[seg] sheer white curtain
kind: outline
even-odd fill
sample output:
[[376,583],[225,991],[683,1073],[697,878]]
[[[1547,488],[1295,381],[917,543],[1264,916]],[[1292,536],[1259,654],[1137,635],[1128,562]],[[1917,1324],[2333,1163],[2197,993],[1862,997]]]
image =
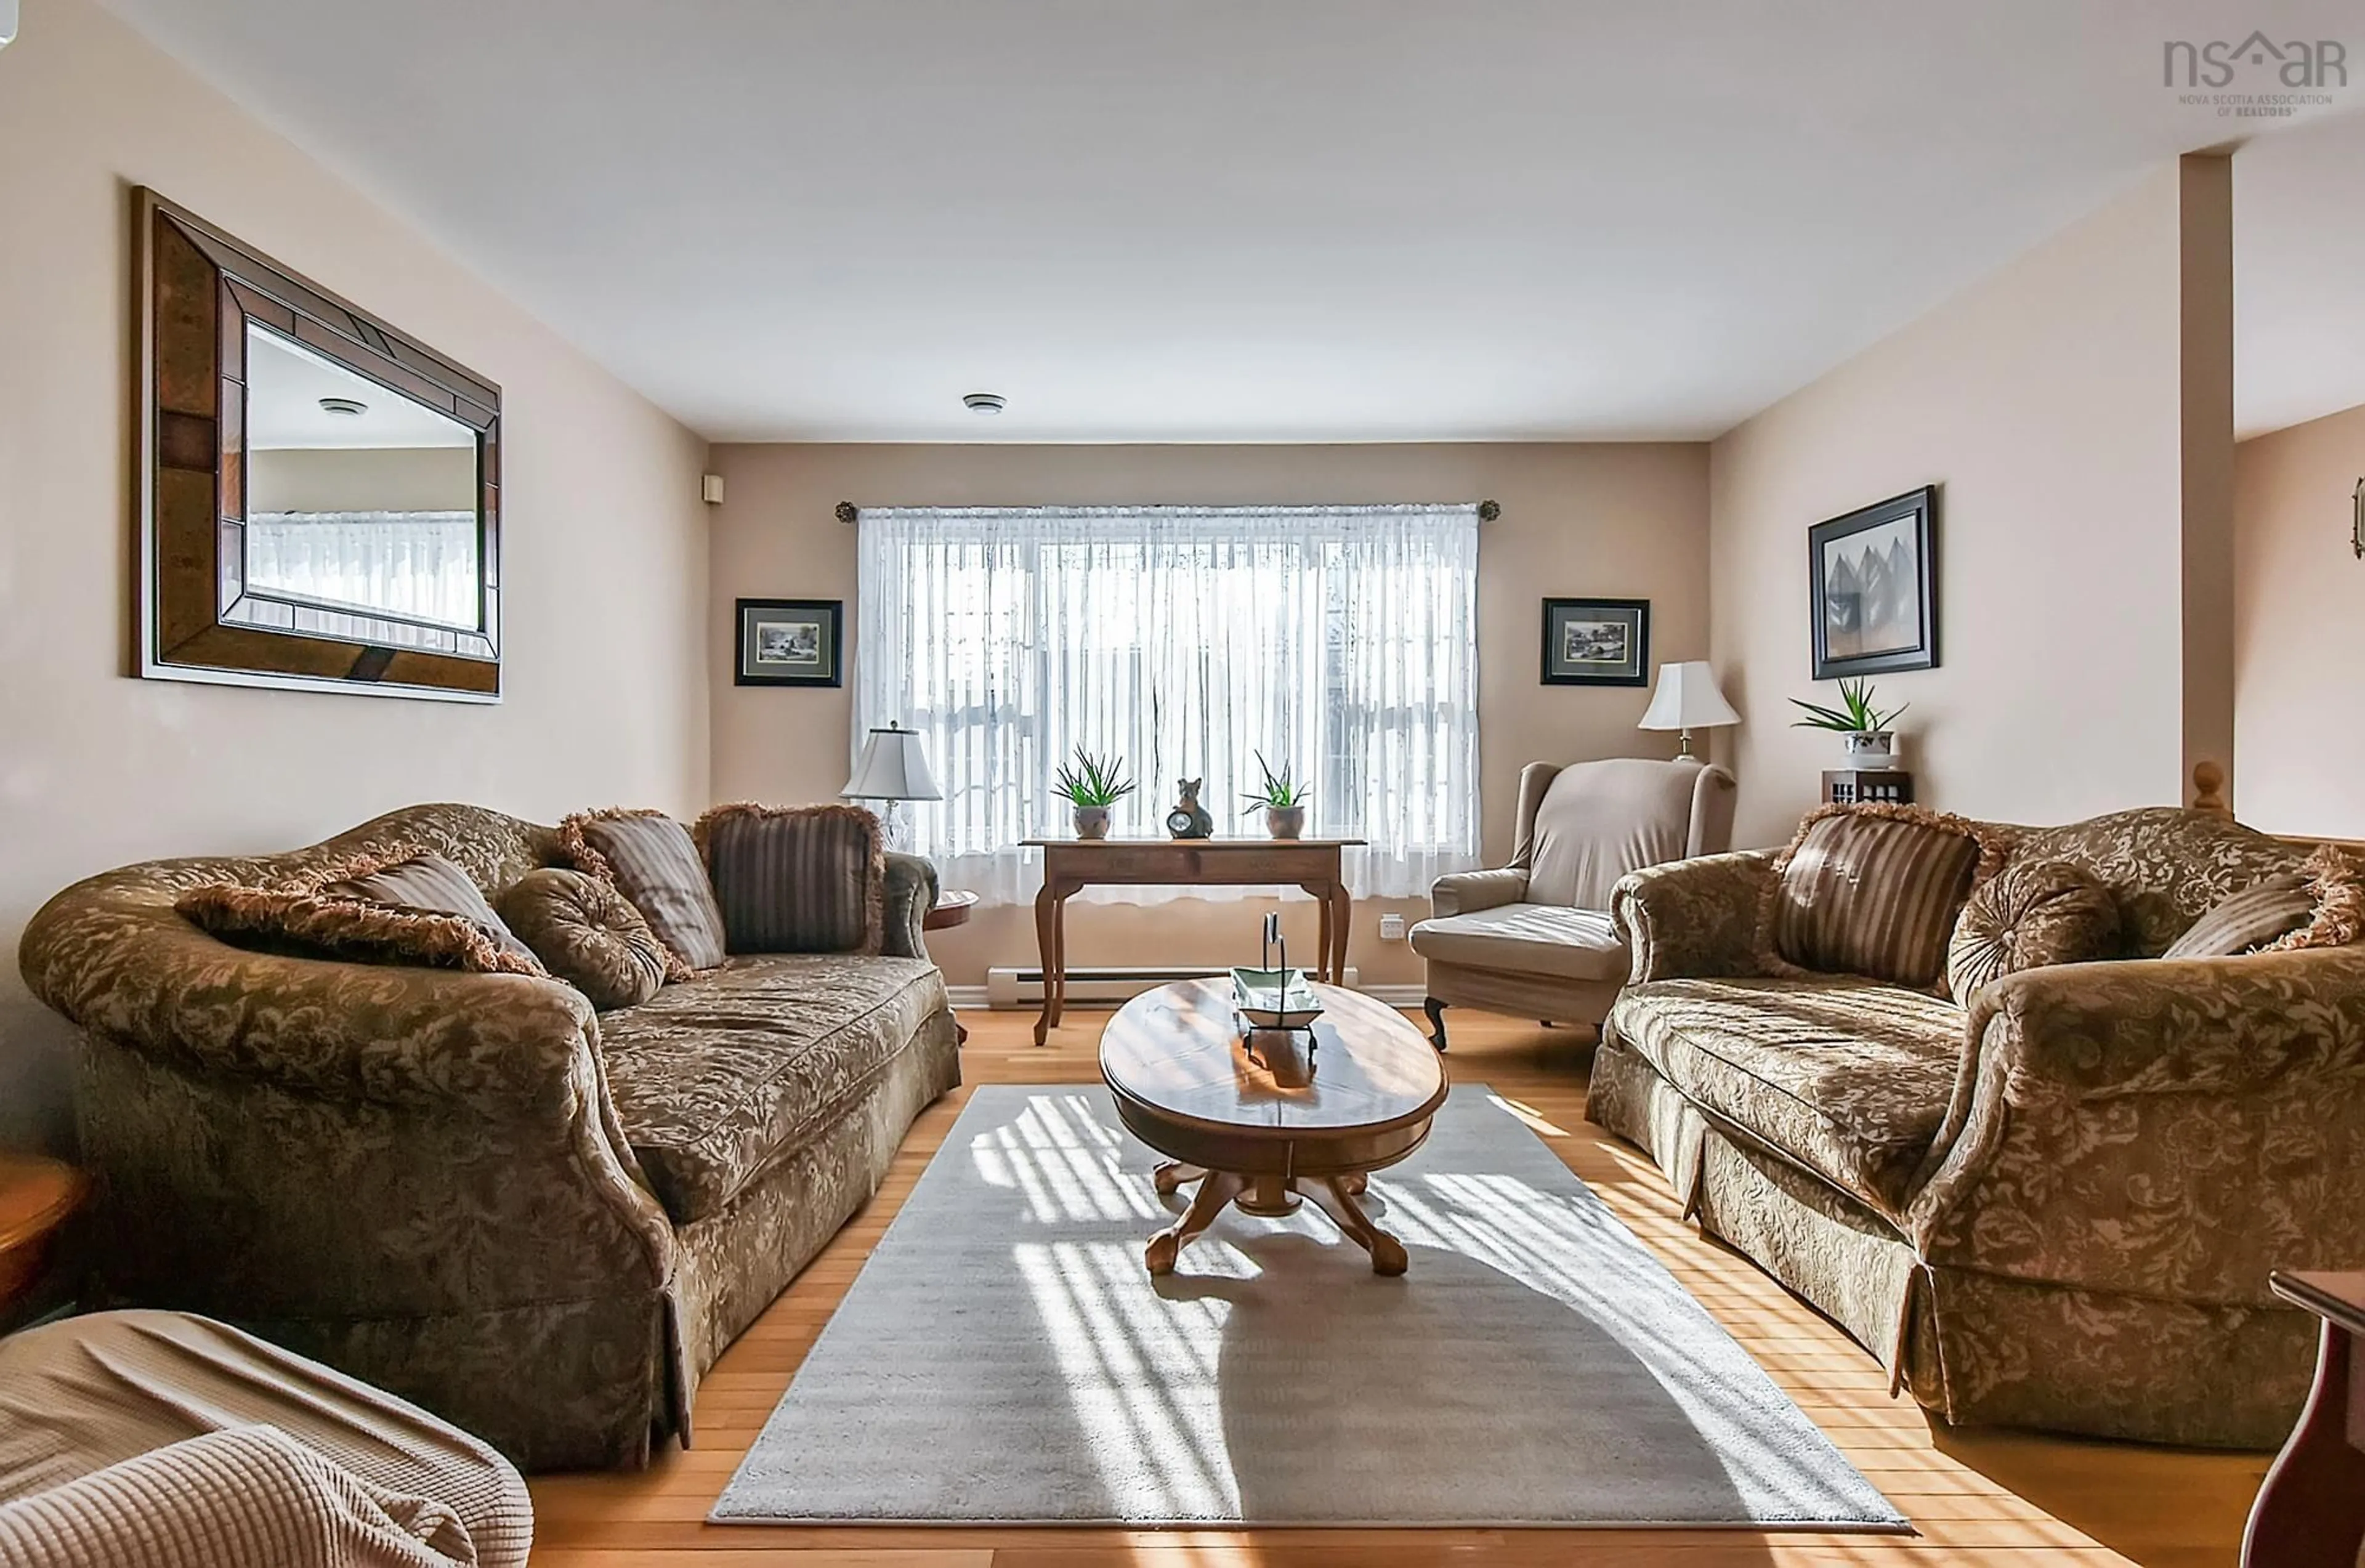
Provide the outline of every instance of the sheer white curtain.
[[328,603],[474,628],[479,620],[479,533],[475,511],[266,512],[252,516],[247,530],[247,581]]
[[1359,895],[1421,895],[1438,874],[1476,864],[1478,788],[1475,623],[1476,510],[1471,506],[1256,508],[864,509],[860,513],[855,747],[869,728],[895,721],[922,733],[946,800],[916,808],[916,850],[936,860],[948,885],[974,889],[989,902],[1030,899],[1040,883],[1039,854],[1021,854],[1019,840],[1070,833],[1067,805],[1051,792],[1057,767],[1078,748],[1119,755],[1140,788],[1113,813],[1113,834],[1160,836],[1179,778],[1199,778],[1220,834],[1262,834],[1262,815],[1240,798],[1257,780],[1256,752],[1311,787],[1306,835],[1367,838],[1369,848],[1348,853],[1348,876]]

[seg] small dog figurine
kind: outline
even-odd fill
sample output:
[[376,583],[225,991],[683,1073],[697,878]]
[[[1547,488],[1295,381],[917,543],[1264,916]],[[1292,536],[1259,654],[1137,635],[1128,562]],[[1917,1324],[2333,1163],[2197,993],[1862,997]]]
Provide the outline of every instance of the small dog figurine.
[[1171,836],[1176,840],[1205,839],[1211,836],[1214,825],[1212,816],[1200,802],[1199,794],[1204,779],[1182,779],[1177,781],[1182,799],[1164,819]]

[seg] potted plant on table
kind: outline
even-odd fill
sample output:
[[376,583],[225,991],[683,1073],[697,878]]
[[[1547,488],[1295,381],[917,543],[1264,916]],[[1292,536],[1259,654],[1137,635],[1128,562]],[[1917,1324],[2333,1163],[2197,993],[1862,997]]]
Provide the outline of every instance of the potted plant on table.
[[1842,678],[1839,682],[1840,704],[1836,709],[1796,699],[1788,700],[1808,715],[1793,723],[1793,727],[1812,727],[1838,732],[1843,735],[1846,767],[1861,770],[1886,770],[1895,762],[1893,732],[1889,728],[1910,704],[1885,711],[1875,705],[1873,686],[1866,678]]
[[1305,819],[1305,804],[1311,793],[1295,783],[1291,767],[1286,762],[1277,775],[1259,752],[1254,755],[1262,778],[1259,788],[1242,798],[1263,808],[1270,835],[1278,840],[1295,840],[1302,835]]
[[1107,837],[1110,807],[1137,788],[1135,782],[1123,777],[1122,757],[1100,758],[1078,746],[1073,766],[1060,765],[1053,790],[1070,803],[1075,835],[1082,840],[1098,840]]

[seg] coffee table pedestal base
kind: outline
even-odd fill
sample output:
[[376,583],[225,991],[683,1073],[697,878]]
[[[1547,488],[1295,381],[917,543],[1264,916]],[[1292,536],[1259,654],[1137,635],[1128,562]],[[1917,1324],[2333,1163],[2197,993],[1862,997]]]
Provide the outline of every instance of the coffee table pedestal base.
[[1152,1179],[1160,1194],[1171,1194],[1191,1181],[1200,1182],[1186,1211],[1173,1225],[1155,1235],[1145,1247],[1145,1263],[1153,1277],[1171,1273],[1182,1247],[1210,1226],[1227,1204],[1260,1217],[1282,1217],[1295,1212],[1303,1197],[1309,1197],[1330,1216],[1340,1231],[1370,1253],[1373,1272],[1388,1276],[1403,1275],[1408,1267],[1408,1256],[1401,1242],[1373,1224],[1358,1201],[1369,1185],[1363,1172],[1304,1179],[1270,1175],[1247,1177],[1171,1160],[1158,1167]]

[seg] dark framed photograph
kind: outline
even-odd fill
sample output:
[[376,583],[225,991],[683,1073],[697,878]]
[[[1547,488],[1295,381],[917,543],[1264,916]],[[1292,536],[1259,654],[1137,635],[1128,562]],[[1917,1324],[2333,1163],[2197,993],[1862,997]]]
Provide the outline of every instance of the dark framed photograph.
[[1935,542],[1937,487],[1925,487],[1810,527],[1810,535],[1813,678],[1819,679],[1935,667],[1938,663]]
[[1649,600],[1611,599],[1547,599],[1543,600],[1541,680],[1546,685],[1642,687],[1649,682]]
[[838,687],[842,685],[843,601],[758,599],[737,599],[737,638],[736,685]]

